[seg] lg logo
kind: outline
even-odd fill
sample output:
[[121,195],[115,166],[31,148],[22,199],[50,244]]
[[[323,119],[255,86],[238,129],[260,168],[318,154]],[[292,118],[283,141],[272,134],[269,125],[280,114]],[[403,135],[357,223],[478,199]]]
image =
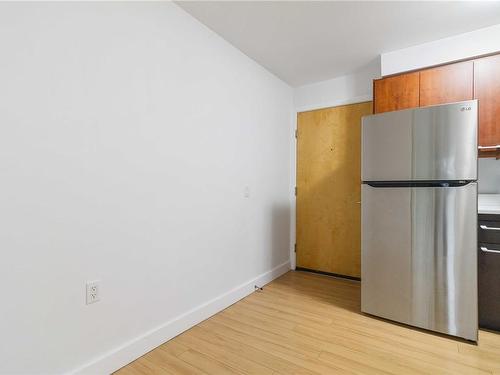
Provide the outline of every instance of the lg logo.
[[462,111],[470,111],[471,109],[471,107],[469,106],[463,106],[459,109]]

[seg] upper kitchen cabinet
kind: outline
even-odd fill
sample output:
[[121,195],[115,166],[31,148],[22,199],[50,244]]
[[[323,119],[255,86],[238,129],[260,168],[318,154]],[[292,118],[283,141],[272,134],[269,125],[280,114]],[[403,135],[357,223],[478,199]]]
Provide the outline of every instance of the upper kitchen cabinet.
[[478,141],[481,153],[495,151],[496,147],[500,145],[500,55],[494,56],[478,59],[474,61],[474,98],[479,100],[479,137]]
[[420,71],[420,106],[434,105],[469,100],[473,99],[473,61],[464,62],[447,65]]
[[378,113],[417,107],[419,106],[419,72],[414,72],[391,77],[384,78],[374,81],[374,113]]

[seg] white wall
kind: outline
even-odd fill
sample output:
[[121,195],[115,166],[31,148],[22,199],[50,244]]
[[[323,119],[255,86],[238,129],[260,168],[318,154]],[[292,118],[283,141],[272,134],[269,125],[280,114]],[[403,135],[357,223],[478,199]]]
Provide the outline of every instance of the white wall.
[[496,160],[495,158],[480,158],[478,164],[478,189],[479,193],[491,193],[500,194],[500,160]]
[[381,73],[383,76],[422,68],[493,53],[500,51],[500,25],[495,25],[489,27],[426,43],[402,49],[381,54]]
[[[290,236],[290,179],[292,90],[286,85],[171,3],[0,3],[0,231],[2,298],[0,356],[0,373],[59,373],[79,369],[87,374],[112,370],[250,292],[254,282],[265,282],[289,268]],[[85,306],[85,281],[101,279],[101,302]],[[250,198],[243,197],[246,185],[250,190]]]
[[324,108],[360,102],[372,100],[373,92],[372,85],[373,79],[380,77],[380,59],[375,59],[374,61],[352,74],[347,75],[324,81],[298,87],[294,89],[294,105],[297,112],[301,112],[315,109]]

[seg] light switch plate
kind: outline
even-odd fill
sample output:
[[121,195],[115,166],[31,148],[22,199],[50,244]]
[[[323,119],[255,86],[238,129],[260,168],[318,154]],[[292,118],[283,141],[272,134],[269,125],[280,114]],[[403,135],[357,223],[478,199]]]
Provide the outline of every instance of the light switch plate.
[[86,304],[88,305],[99,301],[100,299],[100,282],[99,280],[95,280],[93,281],[88,281],[86,284]]

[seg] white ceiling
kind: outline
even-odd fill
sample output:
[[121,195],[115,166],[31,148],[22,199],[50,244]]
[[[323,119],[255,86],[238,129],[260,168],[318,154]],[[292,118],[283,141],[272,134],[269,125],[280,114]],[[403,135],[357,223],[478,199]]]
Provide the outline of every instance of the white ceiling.
[[500,1],[440,2],[290,2],[275,1],[269,2],[253,1],[188,1],[176,3],[182,8],[259,63],[291,85],[296,86],[332,78],[356,71],[373,61],[382,53],[422,43],[500,23]]

